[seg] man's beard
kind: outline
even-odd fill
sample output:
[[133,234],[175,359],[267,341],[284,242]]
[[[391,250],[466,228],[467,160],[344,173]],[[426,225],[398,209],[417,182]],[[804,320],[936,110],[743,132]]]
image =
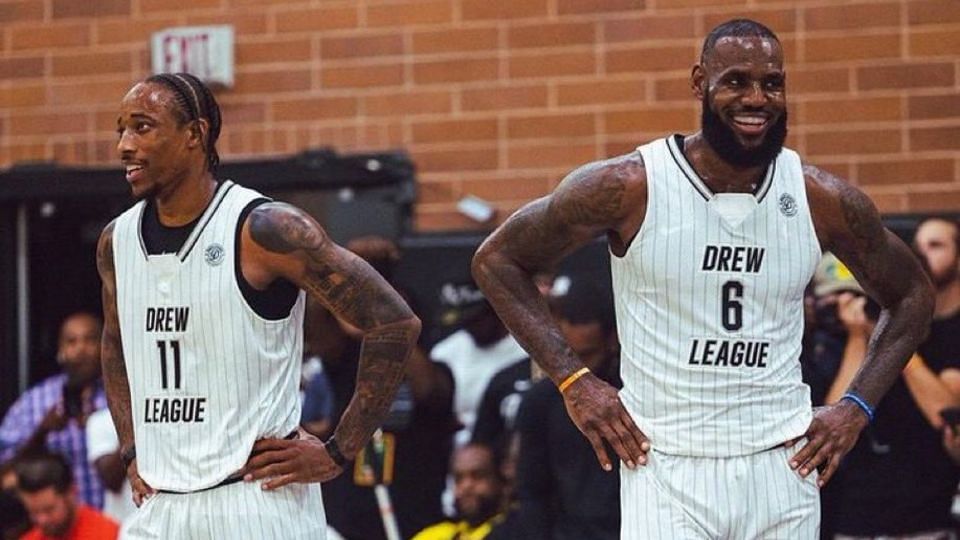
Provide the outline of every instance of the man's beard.
[[738,141],[733,129],[723,122],[719,115],[711,109],[706,94],[702,101],[701,125],[704,137],[708,143],[725,162],[736,167],[753,167],[766,165],[776,158],[782,149],[787,135],[787,112],[785,109],[778,120],[768,131],[759,147],[751,148],[745,148]]
[[957,280],[960,275],[956,261],[954,264],[950,265],[943,271],[938,273],[928,270],[927,273],[937,291],[941,291],[944,290]]

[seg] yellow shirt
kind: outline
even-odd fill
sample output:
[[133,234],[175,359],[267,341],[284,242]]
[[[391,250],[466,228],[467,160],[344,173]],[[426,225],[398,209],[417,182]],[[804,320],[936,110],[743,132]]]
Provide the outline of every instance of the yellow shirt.
[[489,520],[472,529],[466,521],[456,522],[448,521],[433,525],[426,528],[414,536],[412,540],[482,540],[492,531],[493,527],[503,521],[503,515],[499,514]]

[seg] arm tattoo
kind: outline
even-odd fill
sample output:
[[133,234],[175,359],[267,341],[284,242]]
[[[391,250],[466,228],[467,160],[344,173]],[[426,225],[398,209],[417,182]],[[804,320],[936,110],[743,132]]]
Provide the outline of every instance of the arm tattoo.
[[109,408],[122,448],[126,449],[134,443],[134,438],[131,407],[131,399],[124,356],[122,350],[116,299],[116,280],[113,247],[113,236],[115,222],[111,222],[102,232],[97,249],[97,266],[102,282],[102,300],[104,316],[104,323],[101,344],[101,359],[103,379]]
[[372,268],[360,258],[333,243],[318,224],[301,211],[288,205],[270,203],[255,209],[250,216],[250,236],[257,244],[269,252],[295,257],[303,268],[295,275],[287,276],[335,315],[364,331],[355,393],[336,430],[336,436],[342,450],[348,456],[355,455],[363,446],[386,415],[403,376],[404,367],[419,334],[420,324],[398,293]]
[[583,364],[569,346],[533,282],[532,275],[538,271],[550,269],[568,254],[605,233],[615,229],[630,209],[627,194],[628,183],[637,179],[642,173],[642,164],[638,157],[629,156],[584,166],[570,174],[551,195],[528,204],[505,221],[481,246],[473,260],[473,275],[502,320],[521,344],[556,384]]

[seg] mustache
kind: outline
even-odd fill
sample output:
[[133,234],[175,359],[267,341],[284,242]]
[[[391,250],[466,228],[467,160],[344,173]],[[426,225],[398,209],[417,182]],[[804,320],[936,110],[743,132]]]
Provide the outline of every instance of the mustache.
[[[751,167],[769,164],[778,156],[783,147],[787,134],[787,123],[788,115],[786,109],[768,130],[760,146],[753,148],[746,148],[740,144],[733,129],[724,122],[720,115],[714,112],[706,95],[702,98],[701,119],[701,126],[704,137],[708,143],[724,161],[734,166],[741,167]],[[764,108],[748,107],[742,107],[736,112],[763,112]]]

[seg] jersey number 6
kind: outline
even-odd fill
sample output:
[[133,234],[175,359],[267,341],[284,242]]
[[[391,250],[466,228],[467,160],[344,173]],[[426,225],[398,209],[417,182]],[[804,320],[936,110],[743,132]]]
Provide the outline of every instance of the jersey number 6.
[[742,317],[743,309],[741,301],[743,297],[744,288],[742,283],[736,280],[732,280],[724,283],[722,287],[721,302],[721,316],[723,327],[728,331],[738,331],[743,325]]

